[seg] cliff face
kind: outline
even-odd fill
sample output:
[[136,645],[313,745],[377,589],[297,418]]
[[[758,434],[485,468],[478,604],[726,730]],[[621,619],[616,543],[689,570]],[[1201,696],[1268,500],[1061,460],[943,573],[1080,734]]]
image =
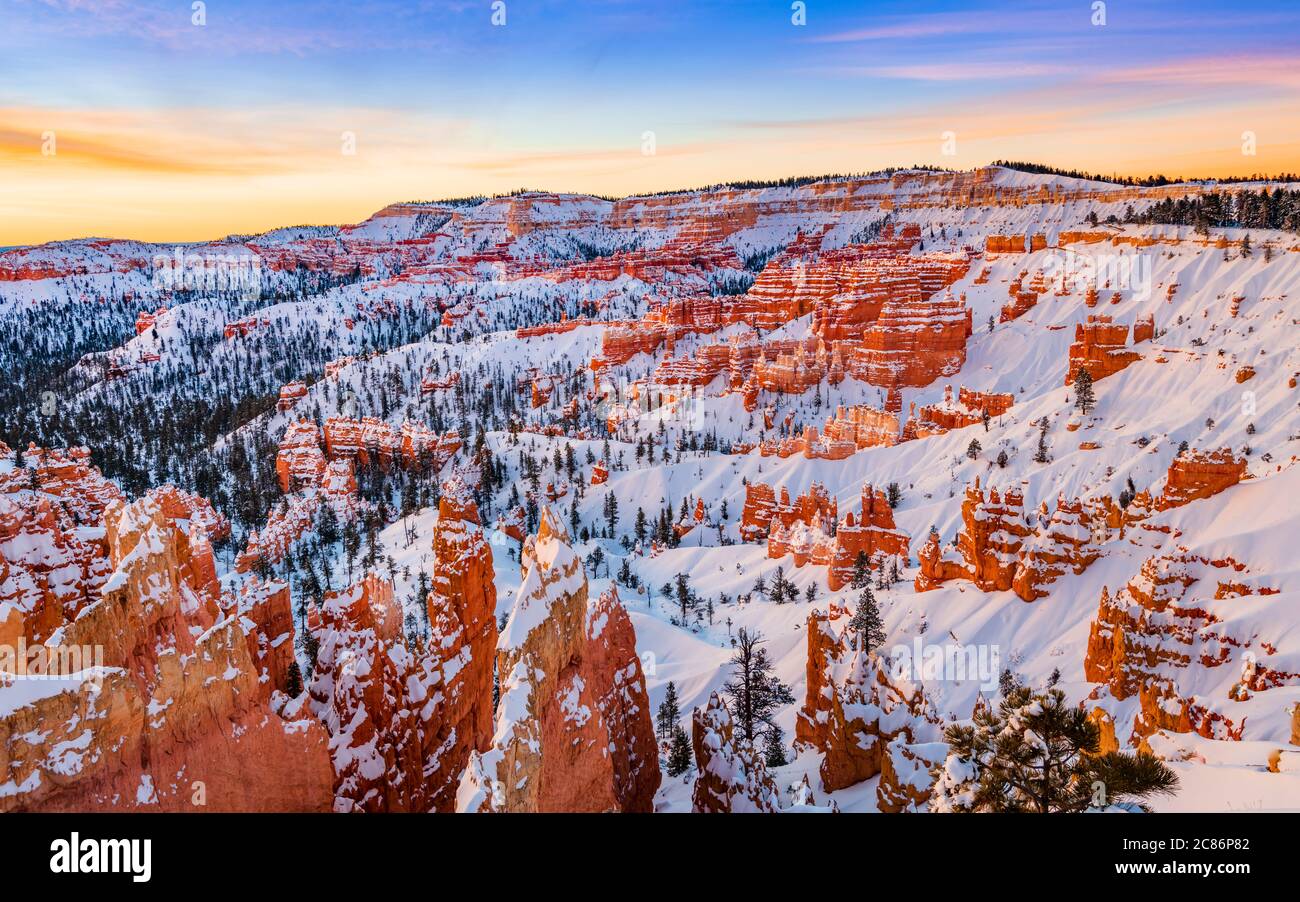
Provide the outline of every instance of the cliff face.
[[319,625],[312,632],[320,644],[309,690],[311,709],[328,730],[335,776],[334,811],[416,811],[421,801],[422,739],[413,704],[426,700],[430,678],[410,653],[401,636],[401,614],[393,598],[391,585],[372,574],[348,589],[327,594],[319,613]]
[[949,295],[940,299],[925,301],[891,300],[884,306],[878,319],[867,330],[861,345],[853,348],[847,363],[848,373],[877,387],[924,386],[941,377],[955,374],[965,362],[967,338],[972,334],[971,310],[966,306],[964,296],[956,300]]
[[493,578],[492,550],[479,527],[479,513],[466,486],[455,480],[444,485],[439,504],[439,519],[432,542],[435,559],[432,590],[427,606],[431,631],[428,653],[438,659],[443,678],[439,691],[444,706],[436,722],[427,727],[426,755],[437,749],[437,764],[428,779],[436,811],[454,811],[456,783],[472,752],[487,750],[492,735],[492,691],[497,630],[495,612],[497,596]]
[[343,458],[354,459],[363,467],[373,463],[386,470],[395,465],[409,469],[430,470],[437,472],[461,447],[460,435],[455,429],[442,434],[436,434],[421,422],[406,420],[398,427],[373,417],[360,418],[333,417],[326,420],[324,430],[325,455],[331,460]]
[[478,512],[467,489],[458,482],[444,485],[433,542],[435,560],[432,590],[428,600],[430,639],[413,644],[402,632],[402,614],[388,582],[372,573],[344,591],[327,594],[313,632],[320,646],[310,688],[311,708],[329,730],[335,774],[335,811],[453,811],[456,783],[472,752],[486,750],[490,737],[493,674],[492,657],[496,642],[495,601],[491,550],[478,527]]
[[252,582],[237,594],[218,595],[206,530],[197,524],[183,532],[168,510],[177,497],[162,489],[129,504],[117,499],[105,508],[102,553],[108,576],[45,652],[48,671],[66,675],[65,679],[18,683],[19,699],[9,696],[0,720],[0,782],[19,789],[0,798],[0,810],[35,808],[43,810],[328,810],[332,777],[324,730],[301,712],[301,699],[288,699],[294,637],[286,586]]
[[526,541],[522,556],[524,575],[510,618],[498,641],[497,669],[502,686],[490,748],[484,754],[472,753],[457,795],[457,808],[463,811],[533,812],[649,810],[660,779],[649,709],[630,622],[613,592],[589,604],[585,572],[556,516],[546,507],[536,536]]

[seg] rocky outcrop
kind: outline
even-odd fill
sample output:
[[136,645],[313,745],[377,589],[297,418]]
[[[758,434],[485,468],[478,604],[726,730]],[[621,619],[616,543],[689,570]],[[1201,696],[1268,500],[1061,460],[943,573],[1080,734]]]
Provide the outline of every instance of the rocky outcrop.
[[590,673],[590,688],[609,737],[609,748],[613,763],[614,792],[620,812],[649,812],[653,810],[654,797],[660,782],[658,751],[650,716],[650,704],[640,659],[636,652],[636,639],[631,620],[619,599],[616,588],[611,586],[589,607],[586,626],[585,672]]
[[372,573],[344,591],[328,593],[311,630],[319,645],[316,666],[309,689],[312,710],[327,727],[336,776],[334,807],[336,811],[421,812],[454,810],[457,782],[472,753],[488,749],[492,719],[493,656],[497,637],[491,549],[478,526],[478,513],[466,487],[452,481],[443,487],[433,540],[434,572],[427,606],[429,638],[414,641],[403,633],[403,614],[389,582]]
[[457,808],[466,812],[649,811],[660,777],[646,691],[635,649],[635,636],[625,611],[613,592],[590,605],[584,569],[555,513],[544,507],[538,533],[526,541],[521,556],[523,577],[510,617],[498,641],[497,669],[502,686],[489,750],[471,755],[457,793]]
[[1245,458],[1239,458],[1229,449],[1225,448],[1213,452],[1187,451],[1178,454],[1171,463],[1163,492],[1156,501],[1156,510],[1164,510],[1182,506],[1193,501],[1211,497],[1241,482],[1246,476],[1247,462]]
[[916,440],[981,423],[986,415],[991,418],[1001,416],[1013,406],[1014,396],[1010,394],[972,391],[961,385],[954,403],[951,384],[945,388],[943,403],[934,405],[926,405],[916,409],[914,405],[903,428],[903,440]]
[[496,601],[492,551],[480,528],[477,508],[465,483],[455,480],[445,483],[439,501],[439,516],[432,542],[435,561],[432,590],[426,605],[431,634],[427,653],[434,659],[442,674],[438,689],[442,709],[427,724],[425,777],[434,811],[452,811],[455,807],[456,783],[472,752],[487,750],[492,736],[492,691],[497,640]]
[[[1262,584],[1245,565],[1229,557],[1216,560],[1177,550],[1149,557],[1132,580],[1112,596],[1104,587],[1096,617],[1091,625],[1084,665],[1085,679],[1103,685],[1093,692],[1093,698],[1138,699],[1139,711],[1133,721],[1129,745],[1136,745],[1158,730],[1229,740],[1241,739],[1245,721],[1231,706],[1275,687],[1300,685],[1300,673],[1294,672],[1274,644],[1255,634],[1249,623],[1234,619],[1231,614],[1248,601],[1258,604],[1278,590]],[[1224,666],[1240,666],[1240,677],[1223,699],[1181,688],[1204,684],[1208,672]]]
[[319,647],[309,691],[311,709],[330,733],[329,745],[335,773],[333,810],[338,812],[427,811],[429,803],[423,778],[423,720],[420,716],[436,680],[433,672],[413,655],[402,635],[402,614],[388,582],[372,574],[347,589],[327,594],[321,607],[319,626],[312,631]]
[[206,578],[211,553],[206,530],[169,515],[164,493],[152,493],[130,504],[115,499],[105,511],[103,549],[110,575],[49,648],[50,661],[68,662],[74,649],[96,649],[94,658],[82,657],[79,667],[57,670],[64,678],[23,683],[19,699],[9,695],[0,716],[0,787],[0,810],[321,811],[330,808],[332,775],[324,730],[302,711],[303,697],[289,699],[294,645],[287,587],[253,581],[234,594],[218,595],[215,583]]
[[850,582],[859,555],[864,555],[874,567],[885,556],[907,559],[910,540],[906,533],[896,527],[892,510],[884,492],[865,484],[862,491],[860,513],[856,516],[850,511],[838,525],[835,532],[835,548],[828,572],[828,589],[836,592]]
[[307,419],[289,424],[280,441],[276,461],[276,471],[281,491],[287,494],[300,489],[319,485],[325,470],[326,460],[320,445],[320,432],[315,424]]
[[[1021,489],[1012,486],[1000,493],[996,488],[982,489],[978,477],[968,489],[962,506],[963,528],[956,537],[955,550],[942,547],[937,532],[932,531],[918,554],[919,573],[915,581],[916,591],[928,591],[951,579],[968,579],[985,592],[1012,590],[1026,602],[1048,595],[1044,588],[1067,572],[1081,573],[1100,556],[1093,528],[1106,532],[1113,517],[1117,530],[1131,522],[1116,505],[1110,514],[1105,506],[1059,497],[1050,516],[1044,501],[1036,517],[1025,518]],[[1093,515],[1100,511],[1100,521]]]
[[776,507],[776,498],[774,488],[764,483],[748,483],[746,487],[746,495],[739,529],[742,541],[749,542],[764,541],[768,535]]
[[770,486],[752,482],[747,487],[746,504],[742,512],[741,535],[745,541],[761,540],[766,534],[769,558],[778,559],[791,554],[796,568],[810,563],[828,568],[828,584],[832,591],[838,590],[850,579],[859,555],[865,555],[873,567],[883,556],[908,557],[909,537],[895,526],[892,511],[884,494],[869,485],[863,486],[860,512],[839,518],[838,505],[822,485],[816,483],[792,502],[787,488],[782,487],[779,502]]
[[294,380],[281,387],[277,401],[277,411],[284,412],[290,410],[301,400],[307,396],[308,386],[300,380]]
[[743,737],[737,736],[730,713],[715,691],[704,709],[695,709],[692,716],[692,742],[697,773],[692,794],[692,811],[696,813],[776,813],[779,809],[779,793],[760,756]]
[[958,548],[967,564],[971,581],[984,591],[1000,591],[1012,588],[1021,549],[1030,532],[1024,521],[1022,496],[1019,488],[1009,487],[1000,494],[996,488],[990,488],[987,493],[980,488],[978,477],[973,487],[968,488],[962,507],[963,530],[958,536]]
[[[840,404],[832,416],[827,419],[822,430],[821,441],[830,449],[841,443],[851,448],[850,452],[871,447],[887,447],[896,444],[899,439],[899,422],[897,416],[887,411],[881,411],[866,405],[857,405],[846,408]],[[837,459],[836,455],[829,451],[820,451],[817,446],[817,436],[815,430],[811,436],[806,436],[804,455],[811,458]]]
[[1020,561],[1012,581],[1012,588],[1022,600],[1031,601],[1049,594],[1044,588],[1066,573],[1080,574],[1101,555],[1094,541],[1091,514],[1081,502],[1068,500],[1059,496],[1055,510],[1049,515],[1044,501],[1039,516],[1040,526],[1033,537],[1023,548]]
[[1065,381],[1066,385],[1072,385],[1080,368],[1087,369],[1094,382],[1120,371],[1141,358],[1141,354],[1126,348],[1129,326],[1113,322],[1109,315],[1089,314],[1085,322],[1076,324],[1074,342],[1069,349],[1069,357]]
[[861,344],[853,348],[847,362],[848,373],[873,385],[885,387],[926,386],[938,378],[956,373],[965,362],[967,338],[972,334],[971,311],[966,305],[964,296],[956,300],[949,294],[942,298],[930,301],[911,301],[891,299],[882,309],[879,317],[867,330]]
[[919,763],[932,760],[939,751],[922,747],[941,740],[940,719],[919,685],[887,674],[888,662],[856,646],[847,627],[848,613],[833,607],[827,615],[815,611],[808,617],[807,695],[796,722],[796,749],[812,749],[823,754],[820,774],[823,789],[833,792],[874,777],[888,767],[893,773],[881,798],[889,810],[901,810],[923,803],[928,796],[928,770]]
[[365,417],[360,420],[333,416],[325,421],[324,438],[326,456],[332,460],[346,458],[356,460],[361,467],[374,464],[386,470],[395,464],[405,469],[439,471],[461,448],[461,437],[455,429],[439,435],[420,422],[406,420],[398,427],[373,417]]

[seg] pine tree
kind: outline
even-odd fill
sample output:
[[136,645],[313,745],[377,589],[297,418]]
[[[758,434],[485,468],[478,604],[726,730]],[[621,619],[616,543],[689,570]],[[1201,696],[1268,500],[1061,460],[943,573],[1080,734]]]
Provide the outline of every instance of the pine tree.
[[887,502],[892,510],[897,508],[902,499],[902,492],[901,488],[897,482],[890,482],[887,487],[886,494]]
[[982,449],[981,445],[977,439],[972,439],[967,449],[966,456],[973,461],[977,459]]
[[679,777],[693,766],[693,757],[691,745],[688,736],[680,724],[674,724],[671,735],[671,744],[667,762],[667,772],[670,777]]
[[295,698],[302,693],[303,685],[301,671],[298,662],[295,660],[290,663],[289,671],[287,675],[285,693],[291,698]]
[[779,727],[773,726],[766,731],[763,750],[766,767],[772,768],[779,767],[786,765],[788,761],[783,744],[783,732]]
[[1053,688],[1039,693],[1021,685],[1003,700],[996,711],[988,707],[977,710],[970,725],[953,724],[944,735],[950,746],[948,759],[935,767],[936,781],[932,811],[1054,812],[1079,812],[1133,802],[1146,811],[1144,800],[1155,794],[1173,794],[1178,788],[1178,776],[1162,762],[1146,753],[1099,752],[1100,730],[1081,707],[1069,704],[1061,690]]
[[790,704],[795,700],[789,688],[773,672],[773,663],[762,646],[763,639],[762,633],[756,630],[752,633],[743,627],[738,630],[736,650],[729,663],[732,668],[732,678],[724,684],[723,691],[731,701],[730,707],[744,738],[752,744],[762,724],[771,726],[771,719],[781,705]]
[[1047,463],[1050,459],[1048,452],[1046,440],[1046,436],[1049,425],[1049,421],[1045,415],[1040,422],[1040,432],[1037,450],[1034,459],[1035,462],[1042,463]]
[[870,570],[869,559],[864,551],[859,551],[855,559],[850,584],[852,588],[859,589],[869,585],[870,579],[869,568]]
[[870,585],[865,585],[859,597],[858,606],[848,625],[849,629],[858,636],[860,645],[867,652],[876,651],[884,642],[886,637],[878,605],[872,592]]
[[680,610],[681,624],[686,624],[688,612],[694,605],[695,601],[694,593],[690,588],[685,573],[680,572],[675,575],[675,593]]
[[657,735],[662,739],[669,739],[680,717],[679,702],[674,682],[670,681],[667,686],[665,698],[658,709],[656,723]]
[[1075,406],[1082,414],[1087,415],[1095,403],[1095,396],[1093,386],[1093,380],[1089,371],[1081,366],[1078,370],[1075,377],[1075,387],[1076,393]]

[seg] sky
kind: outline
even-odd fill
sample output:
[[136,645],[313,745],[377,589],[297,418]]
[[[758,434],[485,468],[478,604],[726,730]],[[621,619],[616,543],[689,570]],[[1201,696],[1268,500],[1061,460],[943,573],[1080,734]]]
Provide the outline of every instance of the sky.
[[1026,160],[1105,174],[1207,177],[1300,171],[1300,4],[1292,0],[1107,0],[1028,0],[1024,2],[832,2],[828,0],[603,0],[356,0],[245,2],[241,0],[0,0],[0,246],[91,236],[186,242],[289,225],[358,222],[389,203],[499,193],[522,187],[617,196],[745,179],[850,172],[921,163],[965,170],[998,159]]

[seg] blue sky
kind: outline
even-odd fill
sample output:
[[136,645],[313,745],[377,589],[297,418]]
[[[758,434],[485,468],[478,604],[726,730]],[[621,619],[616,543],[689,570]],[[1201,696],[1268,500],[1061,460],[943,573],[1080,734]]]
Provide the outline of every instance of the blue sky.
[[[12,189],[0,205],[3,243],[110,229],[132,235],[244,229],[290,220],[356,219],[392,200],[505,190],[524,185],[617,194],[724,180],[924,162],[964,168],[1005,156],[1121,173],[1222,174],[1294,168],[1300,147],[1300,4],[1107,1],[1101,26],[1090,0],[1022,3],[856,3],[807,0],[803,26],[789,2],[505,2],[505,25],[493,25],[493,2],[254,3],[210,0],[200,27],[188,1],[0,0],[0,187]],[[1257,154],[1243,156],[1241,134],[1257,134]],[[356,135],[356,155],[338,151],[343,132]],[[942,154],[943,132],[956,134],[956,154]],[[42,155],[42,136],[53,132],[59,152]],[[654,133],[655,154],[641,152],[645,132]]]

